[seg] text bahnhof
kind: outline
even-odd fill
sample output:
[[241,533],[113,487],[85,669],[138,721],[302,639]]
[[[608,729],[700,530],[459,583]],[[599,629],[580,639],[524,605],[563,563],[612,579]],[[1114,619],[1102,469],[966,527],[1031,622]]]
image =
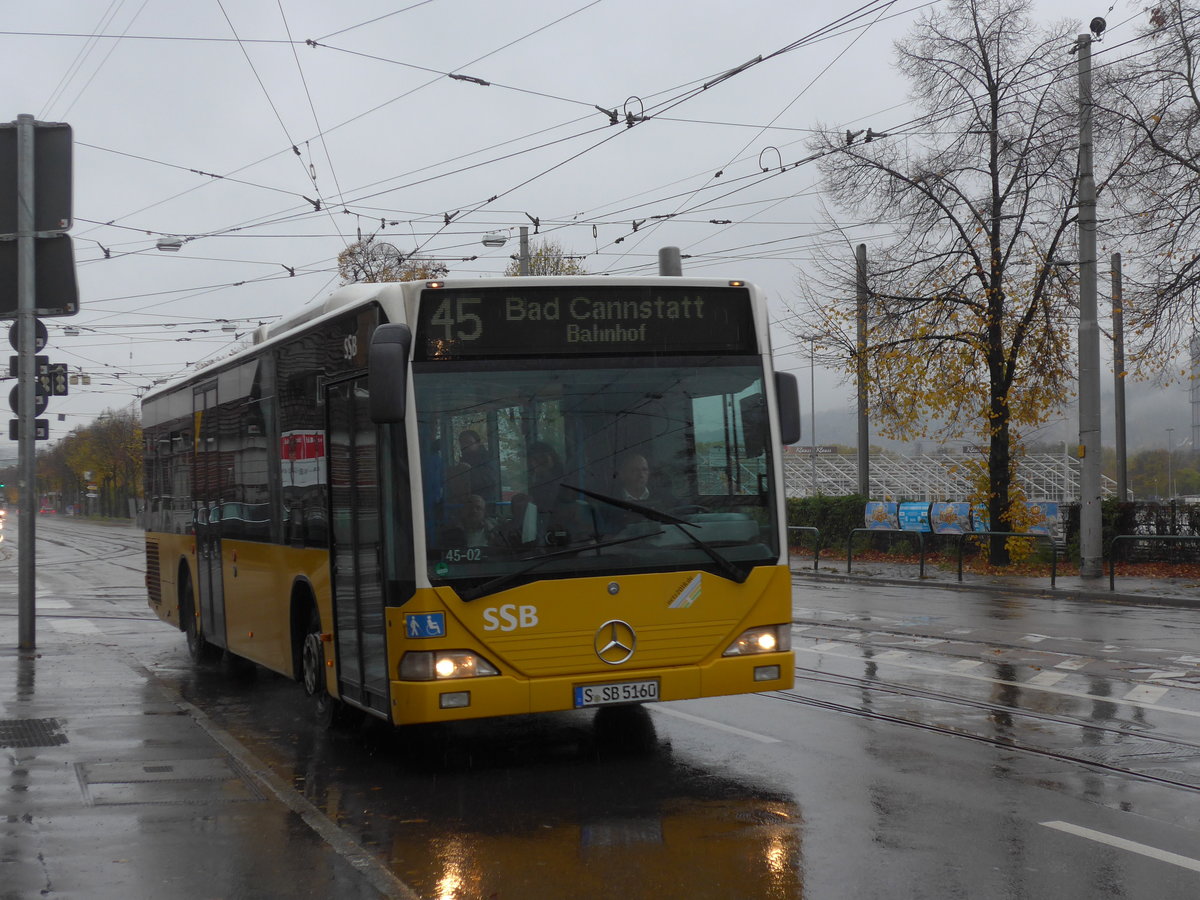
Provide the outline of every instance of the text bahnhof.
[[[519,297],[505,298],[504,317],[506,322],[538,321],[543,322],[565,321],[567,343],[616,342],[643,342],[647,340],[646,321],[703,319],[705,299],[701,298],[629,300],[602,300],[580,297],[564,300],[558,297],[542,300]],[[621,323],[604,327],[599,323]],[[640,321],[642,325],[628,325]]]

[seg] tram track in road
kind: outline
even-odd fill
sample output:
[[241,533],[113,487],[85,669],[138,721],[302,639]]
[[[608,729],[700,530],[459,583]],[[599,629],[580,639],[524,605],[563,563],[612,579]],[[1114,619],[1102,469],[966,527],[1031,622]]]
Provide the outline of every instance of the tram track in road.
[[[74,542],[40,534],[37,539],[39,544],[45,543],[72,550],[77,555],[74,559],[58,561],[50,560],[38,561],[38,569],[76,566],[89,561],[103,561],[116,567],[140,573],[144,572],[144,549],[140,546],[134,547],[125,542],[98,540],[89,532],[87,546],[82,546]],[[133,565],[129,565],[121,561],[125,559],[137,562]]]
[[[1068,752],[1042,748],[1008,738],[994,737],[911,719],[797,693],[793,691],[783,691],[763,695],[769,698],[864,719],[911,728],[923,732],[962,739],[1028,755],[1068,763],[1165,787],[1200,793],[1200,784],[1175,779],[1121,766]],[[1021,715],[1023,711],[1001,706],[1006,715]],[[1162,739],[1169,743],[1192,748],[1196,746]],[[1078,727],[1078,722],[1064,722],[1063,724]]]
[[[161,621],[157,617],[148,615],[144,616],[138,615],[103,615],[84,613],[67,614],[57,613],[47,613],[40,611],[36,615],[39,620],[69,619],[74,620],[82,619],[89,620],[143,621],[157,623]],[[20,613],[4,611],[0,613],[0,617],[11,618],[17,618]]]
[[[1061,649],[1058,642],[1075,642],[1081,639],[1066,636],[1028,635],[1039,639],[1035,642],[1025,639],[998,639],[972,636],[965,628],[947,632],[901,630],[811,619],[792,619],[795,636],[818,639],[808,632],[815,629],[829,629],[847,637],[830,636],[829,640],[842,640],[849,646],[878,648],[882,652],[896,650],[928,653],[933,647],[956,644],[988,650],[994,657],[1003,652],[1018,652],[1062,657],[1066,660],[1095,661],[1111,665],[1143,668],[1163,665],[1158,657],[1135,657],[1127,654],[1138,652],[1127,648],[1104,646],[1099,649]],[[944,655],[960,658],[984,658],[982,653],[976,655],[948,653]],[[1167,657],[1171,665],[1183,665]],[[883,640],[867,640],[867,638],[883,638]],[[1178,687],[1188,687],[1183,684],[1174,684]],[[997,657],[994,662],[1005,662]]]
[[[797,666],[794,671],[798,680],[860,690],[865,689],[885,694],[970,708],[993,714],[1034,720],[1050,725],[1086,729],[1096,733],[1109,734],[1176,747],[1190,748],[1200,755],[1200,743],[1178,738],[1157,735],[1145,730],[1135,730],[1100,724],[1075,717],[1058,715],[921,688],[899,683],[839,674]],[[1112,698],[1095,698],[1112,703]]]

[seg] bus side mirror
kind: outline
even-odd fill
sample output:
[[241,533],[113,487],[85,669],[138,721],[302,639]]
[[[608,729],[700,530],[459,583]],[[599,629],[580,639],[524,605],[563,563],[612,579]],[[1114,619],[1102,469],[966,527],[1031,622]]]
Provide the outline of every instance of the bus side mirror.
[[407,325],[396,323],[378,325],[371,339],[368,362],[369,411],[371,420],[378,424],[404,422],[406,408],[407,380],[407,366],[412,340],[411,331]]
[[743,428],[745,453],[748,458],[756,458],[762,455],[765,448],[764,444],[768,430],[766,399],[762,393],[757,393],[743,398],[739,401]]
[[779,411],[780,439],[783,445],[795,444],[802,438],[798,381],[791,373],[774,372],[777,403]]

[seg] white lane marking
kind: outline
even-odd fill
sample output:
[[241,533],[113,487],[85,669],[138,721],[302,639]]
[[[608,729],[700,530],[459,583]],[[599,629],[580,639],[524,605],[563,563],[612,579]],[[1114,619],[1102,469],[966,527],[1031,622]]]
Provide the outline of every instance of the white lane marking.
[[778,743],[780,739],[753,732],[677,710],[658,705],[653,708],[654,712],[664,714],[738,735],[763,743]]
[[949,668],[959,672],[966,671],[983,666],[983,660],[961,659],[951,664]]
[[815,626],[809,625],[793,625],[792,628],[793,632],[801,632],[809,630]]
[[1200,860],[1188,857],[1091,829],[1061,821],[1047,821],[1039,824],[1047,827],[1113,847],[1125,850],[1190,870],[1200,872]]
[[827,652],[833,650],[846,648],[848,645],[841,642],[830,641],[815,644],[811,649],[820,652]]
[[872,658],[876,661],[892,661],[902,659],[912,659],[911,654],[902,650],[889,650],[882,653],[877,654]]
[[973,633],[973,629],[967,628],[957,628],[959,629],[954,629],[947,632],[948,634],[959,635],[965,635]]
[[1166,671],[1156,671],[1147,676],[1148,681],[1170,680],[1184,678],[1190,673],[1185,670],[1168,670]]
[[50,626],[55,632],[77,634],[97,634],[101,631],[90,621],[83,619],[65,618],[46,619],[42,621],[49,621]]
[[1028,634],[1023,636],[1022,640],[1032,643],[1038,643],[1047,639],[1050,636],[1035,634]]
[[1167,687],[1155,685],[1147,685],[1143,684],[1135,687],[1124,696],[1125,700],[1137,703],[1147,703],[1152,704],[1157,702],[1168,691]]
[[38,608],[53,609],[67,609],[71,608],[71,604],[65,600],[57,598],[37,598],[35,604]]
[[1071,670],[1078,670],[1087,666],[1092,661],[1088,658],[1077,657],[1065,659],[1056,664],[1055,668]]
[[905,646],[924,647],[932,646],[947,643],[946,639],[930,638],[917,638],[903,642]]
[[1185,655],[1174,657],[1172,661],[1178,662],[1178,663],[1191,665],[1200,664],[1200,657]]
[[1031,678],[1027,683],[1032,685],[1043,686],[1053,686],[1068,677],[1068,673],[1049,670],[1044,670]]
[[[895,666],[940,675],[953,674],[958,677],[990,683],[1030,688],[1055,694],[1089,700],[1103,700],[1120,703],[1125,702],[1148,709],[1194,718],[1200,718],[1200,711],[1159,705],[1152,702],[1135,701],[1124,698],[1103,697],[1094,694],[1055,687],[1047,687],[1027,683],[994,678],[962,671],[948,672],[955,667],[939,668],[897,661],[889,664]],[[858,662],[863,661],[862,657],[857,655],[831,653],[827,655],[836,656]],[[793,647],[795,652],[813,652],[809,648]]]

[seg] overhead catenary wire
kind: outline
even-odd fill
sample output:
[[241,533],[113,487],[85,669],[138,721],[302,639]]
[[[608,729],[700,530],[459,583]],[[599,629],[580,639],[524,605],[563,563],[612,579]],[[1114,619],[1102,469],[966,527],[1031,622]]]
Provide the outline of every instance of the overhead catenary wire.
[[[548,217],[542,216],[543,222],[544,222],[548,221]],[[756,179],[751,178],[749,181],[755,181]],[[748,182],[748,187],[751,186]],[[300,218],[307,218],[305,217],[297,217]],[[708,208],[712,208],[710,207],[705,207]]]

